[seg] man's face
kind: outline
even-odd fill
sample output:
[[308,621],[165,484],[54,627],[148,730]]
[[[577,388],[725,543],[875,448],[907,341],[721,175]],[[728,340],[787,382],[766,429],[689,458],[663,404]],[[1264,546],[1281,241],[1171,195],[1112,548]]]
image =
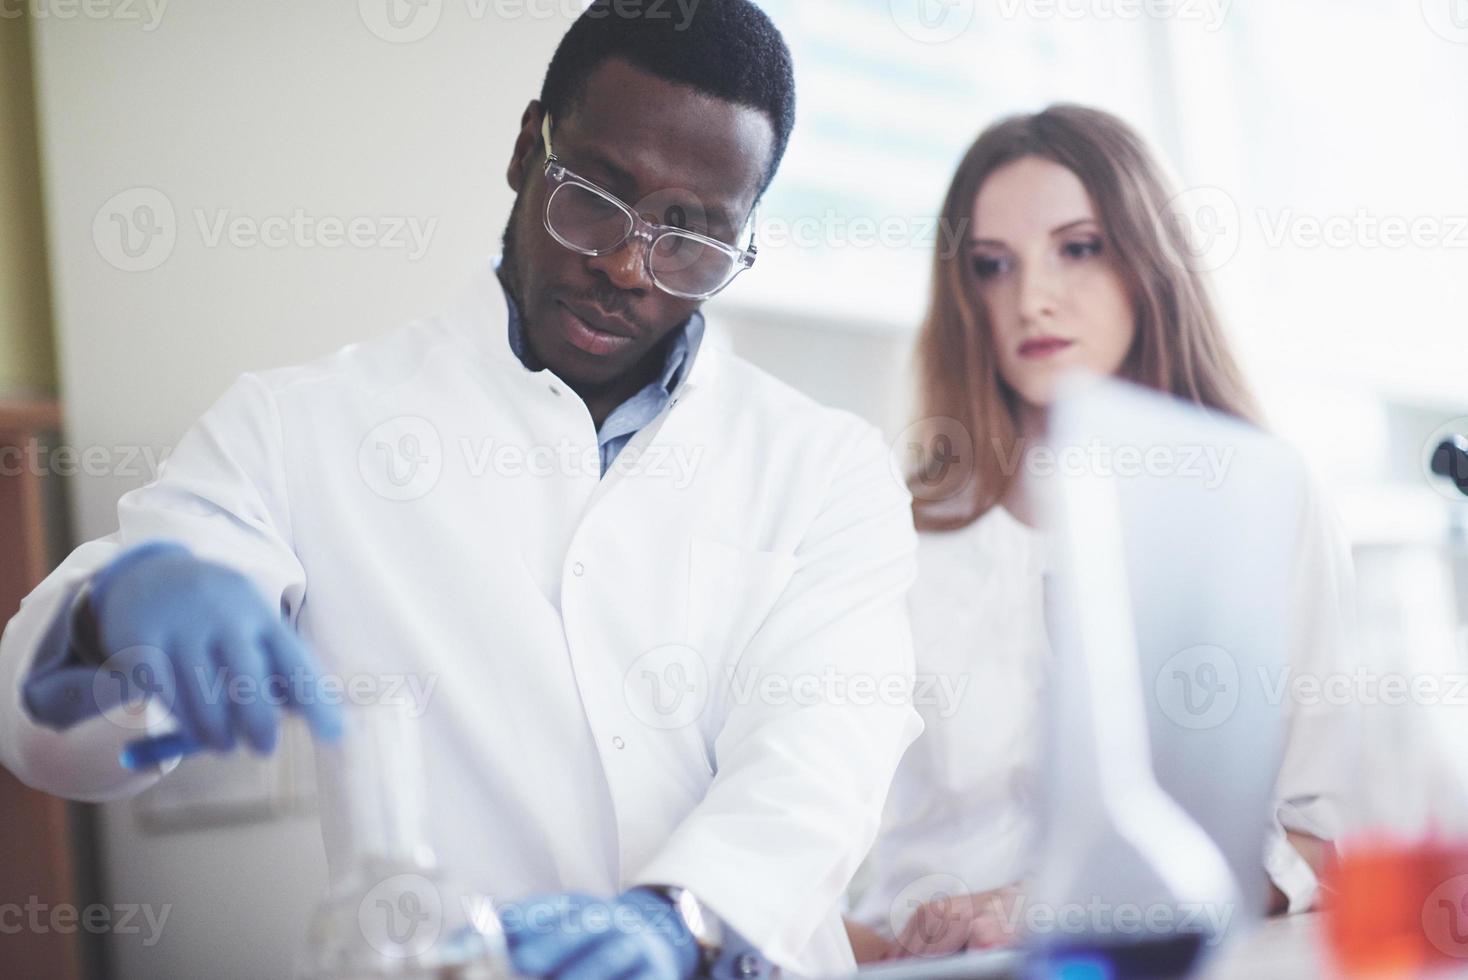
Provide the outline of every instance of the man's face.
[[[564,118],[553,119],[552,146],[562,165],[614,195],[652,222],[680,226],[741,247],[739,234],[753,206],[773,150],[773,127],[761,111],[724,101],[660,79],[617,59],[601,64],[587,80],[582,98]],[[503,272],[519,308],[529,344],[538,361],[585,394],[609,386],[638,369],[671,331],[683,324],[700,304],[664,293],[648,278],[644,243],[631,239],[612,254],[591,258],[565,248],[546,231],[544,220],[548,188],[543,172],[545,156],[540,140],[541,107],[533,101],[526,111],[507,176],[518,195],[506,235]]]

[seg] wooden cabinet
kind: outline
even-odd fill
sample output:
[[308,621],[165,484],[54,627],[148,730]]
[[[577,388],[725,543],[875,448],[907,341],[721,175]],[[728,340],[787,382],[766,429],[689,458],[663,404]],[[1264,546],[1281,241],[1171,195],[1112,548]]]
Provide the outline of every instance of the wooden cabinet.
[[[0,905],[18,907],[20,912],[8,915],[12,925],[19,917],[22,930],[0,936],[0,974],[16,977],[78,978],[83,932],[53,930],[49,911],[37,916],[44,929],[31,929],[31,908],[38,904],[46,909],[77,905],[68,803],[25,787],[8,772],[0,768],[0,814],[4,814],[4,832],[0,834]],[[27,593],[44,577],[58,559],[54,500],[60,492],[59,479],[47,474],[46,455],[37,450],[55,438],[60,426],[59,412],[53,402],[0,400],[0,623],[8,622]]]

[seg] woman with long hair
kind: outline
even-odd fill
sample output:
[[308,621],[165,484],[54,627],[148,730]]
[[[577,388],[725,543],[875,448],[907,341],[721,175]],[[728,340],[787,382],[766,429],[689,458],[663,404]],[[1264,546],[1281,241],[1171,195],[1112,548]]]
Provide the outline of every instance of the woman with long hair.
[[[953,703],[922,704],[927,731],[907,752],[891,792],[882,833],[870,861],[871,882],[853,909],[849,930],[860,959],[947,952],[1002,943],[1013,937],[1007,909],[1025,873],[1032,828],[1026,801],[1036,759],[1039,699],[1049,652],[1044,628],[1042,579],[1050,561],[1021,462],[1028,447],[1042,438],[1057,379],[1074,369],[1125,379],[1258,426],[1262,417],[1227,343],[1203,276],[1193,267],[1186,232],[1169,207],[1173,194],[1146,145],[1125,123],[1108,113],[1074,105],[1058,105],[991,125],[968,150],[947,193],[941,218],[966,232],[964,249],[936,254],[929,310],[917,344],[921,418],[958,421],[973,447],[961,484],[934,492],[933,475],[952,471],[954,441],[929,439],[913,481],[915,519],[920,532],[919,572],[910,600],[920,674],[947,675]],[[1286,705],[1288,732],[1265,866],[1272,884],[1271,911],[1311,908],[1336,825],[1340,786],[1341,715],[1312,705]],[[1331,671],[1346,643],[1350,564],[1344,537],[1312,492],[1303,520],[1296,577],[1301,625],[1291,662],[1297,672]],[[904,901],[904,889],[935,874],[963,885],[962,893],[926,905]]]

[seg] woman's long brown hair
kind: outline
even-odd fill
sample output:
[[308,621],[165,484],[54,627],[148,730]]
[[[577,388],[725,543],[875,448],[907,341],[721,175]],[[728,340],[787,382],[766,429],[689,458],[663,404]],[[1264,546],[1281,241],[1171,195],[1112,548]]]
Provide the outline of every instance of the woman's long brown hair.
[[[1108,112],[1060,103],[1038,113],[1005,118],[985,130],[967,152],[947,192],[941,214],[949,229],[963,229],[958,248],[939,248],[935,254],[930,305],[916,345],[920,419],[956,419],[972,439],[972,472],[957,492],[935,499],[914,485],[914,517],[919,530],[953,530],[970,524],[1003,499],[1018,475],[1016,397],[1000,376],[992,327],[982,304],[967,242],[975,201],[986,178],[1004,165],[1030,156],[1052,161],[1074,172],[1088,191],[1106,235],[1108,252],[1123,277],[1135,312],[1136,338],[1118,376],[1257,424],[1261,416],[1228,346],[1202,275],[1193,267],[1186,231],[1169,206],[1173,193],[1146,145],[1128,125]],[[949,465],[951,442],[927,440],[918,448],[920,473]]]

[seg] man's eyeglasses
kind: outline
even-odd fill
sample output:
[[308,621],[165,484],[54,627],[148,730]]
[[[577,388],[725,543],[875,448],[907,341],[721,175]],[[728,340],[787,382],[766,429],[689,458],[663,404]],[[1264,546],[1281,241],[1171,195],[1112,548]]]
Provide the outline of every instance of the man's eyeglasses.
[[681,227],[650,223],[617,197],[567,169],[556,157],[551,144],[551,119],[548,113],[543,118],[542,133],[546,150],[545,175],[549,186],[544,218],[546,230],[564,247],[586,256],[603,256],[617,251],[630,239],[640,240],[645,246],[643,254],[649,279],[662,291],[684,299],[703,301],[723,290],[739,273],[753,266],[757,255],[752,228],[748,249],[741,249]]

